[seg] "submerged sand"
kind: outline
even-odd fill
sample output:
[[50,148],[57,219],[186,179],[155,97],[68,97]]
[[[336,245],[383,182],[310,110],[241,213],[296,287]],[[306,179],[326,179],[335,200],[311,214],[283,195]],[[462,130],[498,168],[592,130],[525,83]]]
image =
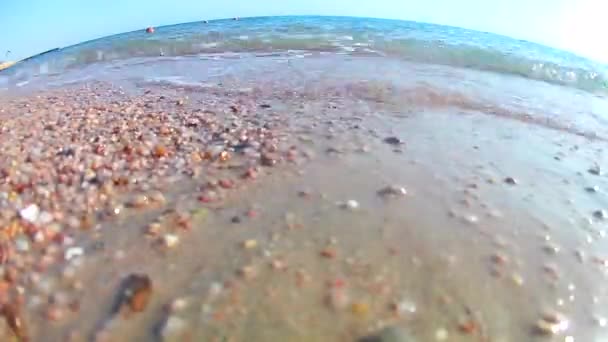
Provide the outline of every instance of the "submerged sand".
[[302,76],[304,87],[288,73],[263,77],[253,72],[220,77],[222,82],[191,84],[150,81],[76,84],[2,99],[0,140],[2,265],[0,293],[6,323],[0,323],[2,340],[60,341],[604,341],[606,334],[606,292],[607,258],[605,218],[607,180],[602,170],[606,162],[602,130],[590,134],[584,118],[532,115],[486,99],[494,93],[470,97],[471,90],[440,89],[427,82],[407,85],[387,81],[337,77],[318,83],[311,74]]

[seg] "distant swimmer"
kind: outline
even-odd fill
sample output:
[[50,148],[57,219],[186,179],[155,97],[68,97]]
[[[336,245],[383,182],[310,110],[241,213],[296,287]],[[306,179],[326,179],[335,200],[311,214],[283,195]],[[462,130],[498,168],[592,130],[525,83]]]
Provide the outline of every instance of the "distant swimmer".
[[145,30],[147,31],[145,32],[150,34],[155,32],[155,31],[154,27],[149,27]]
[[206,24],[208,23],[208,20],[204,20],[203,23]]
[[240,20],[240,18],[238,17],[234,17],[233,20],[236,21]]

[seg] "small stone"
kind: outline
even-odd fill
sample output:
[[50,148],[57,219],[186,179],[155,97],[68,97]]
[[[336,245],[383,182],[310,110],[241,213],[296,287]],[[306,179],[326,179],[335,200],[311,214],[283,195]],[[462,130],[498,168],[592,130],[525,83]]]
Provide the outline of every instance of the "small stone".
[[403,144],[403,142],[400,138],[393,136],[392,136],[385,138],[383,141],[388,144],[391,145],[399,145]]
[[593,186],[589,187],[586,187],[585,190],[586,191],[590,193],[595,193],[599,192],[599,186]]
[[518,183],[516,179],[512,177],[506,177],[504,180],[505,183],[511,185],[516,185]]
[[173,234],[166,234],[162,237],[162,241],[165,246],[169,248],[171,248],[176,247],[179,242],[179,238],[177,235]]
[[593,212],[593,215],[595,218],[603,220],[607,218],[608,215],[605,210],[597,210]]
[[522,286],[524,282],[522,276],[517,273],[513,273],[512,275],[511,273],[511,280],[514,284],[518,286]]
[[334,259],[335,258],[337,254],[336,250],[333,249],[328,247],[328,248],[323,249],[320,253],[321,256],[325,258],[332,259]]
[[401,300],[401,301],[390,304],[392,309],[397,315],[401,316],[410,315],[416,313],[417,309],[416,305],[414,302],[407,300]]
[[119,301],[118,299],[119,306],[115,309],[119,310],[125,307],[129,308],[131,312],[141,312],[145,310],[152,294],[152,281],[146,274],[138,274],[132,273],[122,282],[121,287],[122,291],[119,294]]
[[378,191],[378,194],[383,197],[388,197],[403,196],[407,195],[407,191],[404,187],[392,185],[393,186],[387,186],[383,188]]
[[251,239],[244,241],[242,244],[243,248],[248,249],[252,249],[256,248],[258,244],[256,240],[252,239]]
[[166,156],[169,154],[168,150],[165,146],[158,144],[160,145],[155,145],[153,149],[153,155],[157,158],[161,158]]
[[73,259],[74,258],[79,257],[84,255],[84,251],[83,248],[79,247],[70,247],[65,251],[64,256],[65,260],[67,260],[68,261]]
[[449,335],[447,330],[443,328],[440,328],[435,331],[435,340],[438,341],[445,341],[447,340]]
[[600,166],[596,164],[592,167],[588,169],[588,172],[593,175],[602,175],[602,172]]
[[405,330],[399,327],[395,326],[389,326],[376,333],[359,339],[357,342],[415,342],[416,340]]
[[30,223],[36,223],[39,217],[40,211],[39,207],[35,204],[32,204],[19,211],[19,214],[22,219]]
[[242,277],[247,280],[251,280],[255,278],[257,274],[257,273],[254,267],[252,266],[245,266],[241,268],[240,268],[238,272],[238,274]]
[[356,315],[359,316],[364,316],[368,314],[369,310],[369,305],[365,304],[367,303],[356,302],[351,305],[351,312]]
[[231,157],[228,151],[223,151],[219,154],[218,158],[221,162],[225,162],[229,160]]
[[170,312],[175,313],[180,312],[185,310],[188,305],[189,304],[187,299],[183,298],[176,298],[171,302],[169,307],[170,311]]
[[157,236],[161,233],[162,229],[162,225],[161,224],[157,222],[152,222],[154,223],[150,223],[146,229],[146,235],[152,236],[153,237]]
[[231,220],[232,223],[237,224],[241,223],[242,220],[241,219],[239,216],[233,216]]
[[345,209],[353,210],[357,210],[359,207],[359,203],[355,200],[353,200],[351,199],[340,205]]
[[562,314],[556,311],[548,311],[543,313],[541,319],[536,322],[535,327],[536,332],[542,335],[554,335],[565,332],[569,327],[569,322],[566,317]]
[[15,249],[19,252],[25,252],[29,251],[30,247],[30,244],[28,239],[24,236],[20,236],[16,238],[14,242],[15,246]]
[[492,262],[497,265],[505,265],[509,261],[508,257],[500,253],[496,252],[497,253],[492,254],[491,259]]
[[274,166],[277,164],[278,160],[279,159],[277,155],[270,153],[263,153],[260,160],[262,165],[265,166],[269,167]]
[[600,316],[595,316],[593,320],[596,325],[603,328],[607,326],[608,326],[608,319],[604,317]]
[[557,254],[560,250],[560,247],[554,244],[550,243],[546,243],[542,248],[546,253],[553,255]]
[[233,188],[235,184],[234,183],[232,180],[228,179],[220,179],[218,183],[220,187],[224,188],[225,189],[229,189]]
[[547,336],[559,334],[562,330],[559,325],[552,323],[546,321],[541,319],[536,322],[535,327],[535,331],[540,334],[543,335],[547,335]]

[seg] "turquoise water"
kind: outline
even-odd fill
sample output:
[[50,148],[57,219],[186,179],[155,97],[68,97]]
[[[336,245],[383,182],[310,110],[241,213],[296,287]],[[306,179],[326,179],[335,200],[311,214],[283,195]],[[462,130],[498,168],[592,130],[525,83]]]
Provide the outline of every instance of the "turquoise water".
[[414,62],[444,65],[515,75],[556,84],[566,85],[596,93],[605,94],[608,89],[608,66],[566,52],[532,43],[492,34],[452,27],[406,21],[361,18],[296,16],[292,17],[270,17],[246,18],[238,21],[228,20],[189,23],[157,28],[155,34],[148,34],[141,30],[98,39],[63,49],[28,61],[3,73],[16,79],[23,80],[34,75],[60,73],[67,69],[80,67],[96,63],[121,60],[137,57],[172,56],[188,56],[204,54],[251,53],[294,54],[311,52],[318,53],[334,53],[350,55],[388,56]]

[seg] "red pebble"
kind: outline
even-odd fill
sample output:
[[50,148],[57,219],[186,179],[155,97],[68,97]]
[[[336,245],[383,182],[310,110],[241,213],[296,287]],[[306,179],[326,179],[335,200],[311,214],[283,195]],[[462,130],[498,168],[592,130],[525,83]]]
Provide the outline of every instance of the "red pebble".
[[230,189],[234,187],[234,183],[232,180],[226,179],[220,179],[218,183],[222,188],[226,189]]
[[210,197],[205,195],[202,195],[198,197],[198,200],[203,203],[209,203],[213,201],[213,198]]
[[247,212],[247,216],[250,218],[254,218],[258,216],[258,213],[254,210],[250,210]]

